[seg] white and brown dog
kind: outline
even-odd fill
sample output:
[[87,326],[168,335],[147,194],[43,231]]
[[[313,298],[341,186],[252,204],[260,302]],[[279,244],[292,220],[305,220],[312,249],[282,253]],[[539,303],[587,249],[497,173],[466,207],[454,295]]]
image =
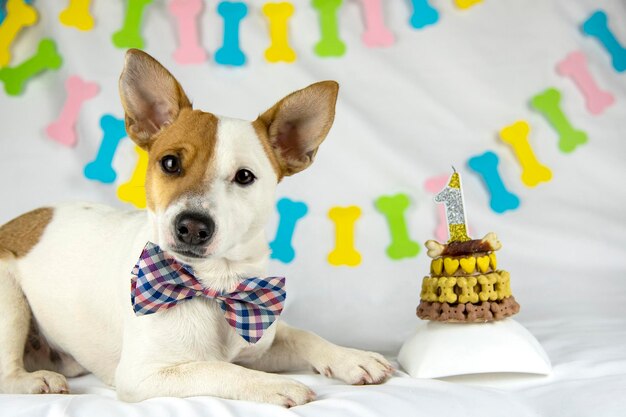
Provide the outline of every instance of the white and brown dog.
[[67,378],[91,371],[107,384],[115,385],[119,399],[137,401],[159,396],[187,397],[205,395],[293,406],[315,399],[313,390],[290,378],[268,373],[308,368],[354,385],[385,382],[393,370],[382,355],[336,346],[311,333],[274,322],[256,344],[248,344],[230,327],[216,301],[198,297],[165,311],[137,318],[130,304],[130,272],[146,242],[151,240],[192,268],[204,287],[222,291],[236,286],[243,277],[263,276],[269,253],[264,228],[274,205],[274,190],[280,179],[308,168],[332,124],[339,85],[331,81],[317,83],[284,98],[252,122],[232,119],[193,109],[177,80],[155,60],[139,50],[130,50],[120,80],[120,93],[125,112],[126,128],[131,139],[150,154],[145,187],[149,210],[129,212],[91,204],[69,204],[37,209],[0,227],[0,390],[9,393],[68,393]]

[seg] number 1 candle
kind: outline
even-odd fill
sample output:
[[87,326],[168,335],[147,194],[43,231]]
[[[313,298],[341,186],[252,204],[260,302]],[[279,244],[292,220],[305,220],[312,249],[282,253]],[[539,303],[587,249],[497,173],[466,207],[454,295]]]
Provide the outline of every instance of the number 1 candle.
[[434,197],[435,202],[444,203],[445,207],[449,233],[449,242],[457,241],[460,242],[472,240],[467,234],[466,217],[465,219],[464,203],[460,177],[453,167],[454,172],[450,178],[446,187]]

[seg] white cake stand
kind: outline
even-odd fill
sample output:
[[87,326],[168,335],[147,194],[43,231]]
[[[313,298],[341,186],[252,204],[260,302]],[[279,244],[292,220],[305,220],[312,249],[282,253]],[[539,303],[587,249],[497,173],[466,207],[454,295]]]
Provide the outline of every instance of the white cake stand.
[[437,378],[460,375],[491,373],[524,373],[548,375],[551,371],[551,363],[546,353],[534,336],[524,327],[512,319],[508,318],[503,320],[485,323],[449,323],[421,320],[416,331],[404,344],[399,352],[398,361],[408,374],[417,378]]

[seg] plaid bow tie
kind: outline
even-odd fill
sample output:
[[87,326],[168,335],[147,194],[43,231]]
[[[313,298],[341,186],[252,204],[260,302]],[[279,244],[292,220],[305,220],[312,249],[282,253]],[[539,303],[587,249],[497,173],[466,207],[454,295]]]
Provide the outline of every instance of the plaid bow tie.
[[152,314],[172,307],[179,302],[199,296],[215,299],[220,305],[227,321],[248,343],[255,343],[262,337],[263,331],[269,327],[281,313],[286,295],[284,288],[285,277],[255,278],[248,278],[239,283],[232,292],[222,292],[203,287],[193,274],[192,267],[180,263],[154,243],[148,242],[132,272],[131,285],[131,302],[136,316]]

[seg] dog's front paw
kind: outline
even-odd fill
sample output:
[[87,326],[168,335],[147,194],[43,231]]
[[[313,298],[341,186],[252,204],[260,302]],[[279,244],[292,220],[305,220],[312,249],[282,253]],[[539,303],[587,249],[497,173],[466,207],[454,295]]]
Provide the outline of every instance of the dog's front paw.
[[392,366],[383,356],[378,353],[340,347],[335,347],[317,363],[314,364],[314,369],[318,372],[328,377],[334,377],[353,385],[379,384],[385,381],[393,374],[394,370]]
[[255,381],[254,385],[249,392],[252,394],[250,398],[240,398],[242,399],[278,405],[286,407],[292,407],[305,404],[312,401],[316,398],[316,394],[307,386],[297,381],[285,377],[275,376],[277,377],[265,378],[259,381]]

